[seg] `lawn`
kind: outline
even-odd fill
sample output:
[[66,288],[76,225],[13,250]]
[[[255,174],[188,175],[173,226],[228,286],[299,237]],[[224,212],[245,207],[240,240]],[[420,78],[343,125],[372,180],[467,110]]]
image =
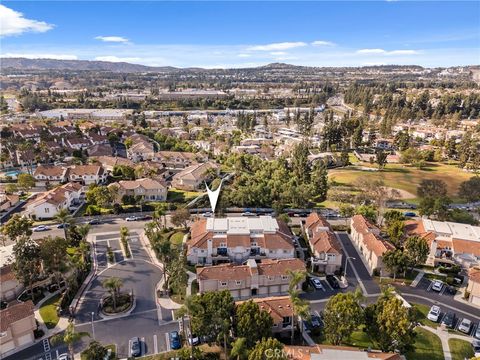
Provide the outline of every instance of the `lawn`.
[[57,312],[57,306],[60,304],[61,294],[57,294],[42,304],[39,310],[41,316],[44,322],[48,329],[52,329],[58,324],[59,318]]
[[[104,345],[105,348],[113,350],[109,358],[111,360],[117,359],[116,352],[116,345],[114,344],[110,344],[108,345]],[[81,354],[81,360],[86,360],[87,356],[86,355],[83,351]]]
[[[375,349],[376,348],[366,332],[363,331],[364,327],[362,324],[357,330],[353,332],[349,339],[345,340],[343,345],[357,347],[366,349],[369,348]],[[312,339],[318,344],[331,345],[325,338],[323,332],[318,336],[312,335]]]
[[417,336],[414,345],[414,349],[406,354],[406,358],[409,360],[444,360],[444,357],[441,343],[440,338],[436,335],[427,330],[418,327],[415,331]]
[[180,190],[178,189],[172,188],[168,190],[167,197],[167,201],[170,202],[176,202],[181,203],[188,202],[192,200],[198,196],[203,194],[203,192],[187,191]]
[[468,359],[472,358],[474,355],[473,348],[472,350],[472,345],[468,342],[463,340],[457,339],[449,339],[449,342],[448,340],[450,350],[452,357],[453,360],[463,360],[467,358]]
[[185,236],[184,232],[178,231],[179,232],[175,232],[170,238],[170,242],[174,245],[180,246],[183,242],[184,234]]
[[387,186],[406,191],[414,195],[412,198],[416,198],[416,190],[419,183],[424,179],[438,179],[446,182],[449,195],[455,200],[456,193],[461,182],[467,180],[474,175],[464,171],[454,165],[450,165],[437,163],[429,163],[426,167],[422,169],[400,164],[390,164],[382,171],[368,171],[351,168],[340,168],[329,171],[329,178],[339,185],[350,186],[359,178],[370,180],[383,180]]
[[417,317],[420,323],[427,326],[434,328],[434,329],[438,327],[440,325],[437,323],[427,319],[427,316],[430,310],[430,307],[426,305],[415,303],[410,304],[415,308]]

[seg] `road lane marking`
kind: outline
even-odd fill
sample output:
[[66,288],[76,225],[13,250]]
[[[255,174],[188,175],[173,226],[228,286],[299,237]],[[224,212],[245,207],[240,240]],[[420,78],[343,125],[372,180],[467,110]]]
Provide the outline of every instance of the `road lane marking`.
[[156,333],[153,337],[154,343],[154,354],[157,354],[158,352],[158,345],[157,340],[157,336]]
[[146,351],[145,349],[146,345],[145,341],[145,337],[141,337],[143,338],[140,338],[141,352],[140,356],[146,355]]
[[428,286],[426,291],[430,291],[433,285],[433,283],[434,282],[430,281],[429,286]]
[[169,333],[165,333],[165,334],[166,343],[167,351],[170,351],[171,350],[170,345],[169,337]]

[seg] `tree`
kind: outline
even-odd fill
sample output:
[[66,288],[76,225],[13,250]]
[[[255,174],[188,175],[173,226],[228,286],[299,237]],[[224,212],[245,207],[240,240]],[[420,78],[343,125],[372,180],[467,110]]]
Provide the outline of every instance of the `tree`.
[[42,262],[44,271],[48,273],[48,274],[52,274],[60,290],[60,283],[63,278],[62,274],[67,270],[67,261],[66,254],[68,245],[66,239],[58,236],[53,238],[49,236],[42,241],[42,245],[40,249],[40,255]]
[[372,206],[364,205],[360,205],[355,208],[355,214],[358,215],[363,215],[366,219],[372,223],[376,223],[377,218],[377,214],[376,209]]
[[325,336],[327,340],[334,345],[339,345],[349,338],[353,331],[356,330],[363,320],[363,311],[360,302],[361,295],[358,291],[355,293],[350,292],[346,293],[339,293],[329,299],[324,310]]
[[19,174],[17,178],[17,184],[19,188],[25,191],[27,191],[35,186],[35,179],[32,175],[24,173],[20,174]]
[[71,226],[72,224],[72,217],[69,212],[66,208],[62,208],[64,209],[59,210],[57,214],[55,215],[55,219],[62,225],[64,233],[64,238],[68,240],[67,233],[67,226]]
[[386,231],[388,235],[391,242],[398,248],[402,247],[402,241],[405,234],[405,225],[403,221],[401,220],[395,220],[397,221],[390,222],[387,226],[387,227]]
[[288,291],[293,308],[292,326],[291,337],[292,343],[294,338],[294,332],[296,327],[295,320],[299,317],[305,319],[309,319],[310,315],[308,302],[305,300],[300,298],[300,292],[298,289],[299,285],[305,281],[306,275],[305,271],[295,271],[287,270],[287,273],[290,278]]
[[54,344],[59,343],[63,343],[67,345],[69,354],[72,359],[74,358],[74,345],[82,339],[83,337],[90,336],[88,332],[76,332],[75,327],[73,322],[69,322],[69,323],[65,331],[56,335],[51,338],[51,342]]
[[405,220],[405,217],[402,212],[401,212],[397,210],[388,210],[390,211],[386,211],[383,217],[386,223],[387,228],[391,223],[398,221],[401,221]]
[[406,251],[411,262],[412,266],[416,266],[421,265],[425,263],[428,257],[429,251],[430,253],[430,248],[427,241],[423,238],[416,236],[409,236],[405,242],[405,251]]
[[118,298],[120,294],[120,290],[123,285],[123,281],[119,278],[115,277],[111,277],[103,280],[102,285],[110,294],[112,298],[114,313],[116,310],[116,306]]
[[185,228],[187,227],[187,224],[190,218],[190,212],[186,209],[178,209],[173,212],[171,216],[171,221],[173,225],[177,226],[181,226]]
[[348,218],[351,218],[354,214],[355,216],[355,209],[352,205],[343,203],[342,202],[339,206],[339,213],[344,219],[345,217],[345,224],[346,226],[348,222]]
[[98,342],[94,340],[90,342],[89,346],[82,352],[82,358],[84,358],[84,360],[104,360],[108,352],[108,349]]
[[287,360],[287,356],[283,350],[284,345],[278,340],[274,338],[270,338],[266,339],[263,339],[257,342],[254,348],[249,352],[248,360]]
[[18,191],[18,187],[17,184],[13,183],[7,183],[5,187],[5,192],[8,194],[12,194]]
[[480,200],[480,177],[476,176],[474,176],[468,180],[461,183],[459,187],[458,196],[470,202],[472,202]]
[[[236,335],[237,337],[245,339],[247,347],[252,348],[255,344],[255,343],[263,338],[271,337],[271,331],[273,324],[273,320],[269,313],[261,310],[257,303],[253,302],[253,299],[240,304],[236,308],[235,315]],[[251,331],[255,328],[255,332]]]
[[448,197],[440,197],[436,198],[430,197],[421,198],[418,209],[421,216],[425,215],[429,217],[434,214],[438,219],[442,221],[448,219],[448,207],[451,201]]
[[33,291],[33,283],[39,278],[41,266],[40,257],[40,248],[38,244],[28,237],[24,236],[24,237],[19,238],[13,247],[13,252],[15,259],[13,264],[13,268],[16,278],[24,284],[29,290],[32,295],[32,300],[34,296]]
[[382,150],[377,150],[379,151],[376,151],[375,161],[377,164],[380,170],[382,170],[385,166],[387,163],[387,158],[388,154]]
[[[232,348],[230,352],[230,356],[237,359],[238,360],[247,360],[248,356],[248,350],[246,338],[238,337],[237,338],[232,344]],[[252,333],[251,328],[250,331],[249,335],[253,334]]]
[[314,194],[318,202],[325,201],[327,197],[328,187],[328,174],[326,166],[322,162],[318,161],[313,167],[312,172],[311,179],[314,189]]
[[409,350],[414,341],[414,330],[416,323],[412,311],[404,306],[402,301],[394,296],[391,290],[386,290],[379,298],[377,303],[369,305],[365,310],[366,326],[366,330],[372,340],[379,346],[382,351],[398,351],[402,353]]
[[438,198],[447,196],[447,184],[443,180],[433,179],[423,179],[417,188],[417,195],[421,198]]
[[27,236],[27,237],[32,235],[31,227],[34,222],[30,219],[17,213],[12,216],[2,227],[2,233],[9,238],[13,242],[20,238],[20,237]]
[[408,259],[407,255],[403,251],[399,249],[391,250],[384,252],[382,260],[387,270],[394,274],[394,280],[396,279],[396,275],[401,272],[405,271],[408,265]]
[[110,187],[100,185],[96,185],[92,184],[89,188],[86,193],[86,197],[87,203],[104,207],[112,206],[111,205],[117,197],[118,189],[116,186],[108,186]]

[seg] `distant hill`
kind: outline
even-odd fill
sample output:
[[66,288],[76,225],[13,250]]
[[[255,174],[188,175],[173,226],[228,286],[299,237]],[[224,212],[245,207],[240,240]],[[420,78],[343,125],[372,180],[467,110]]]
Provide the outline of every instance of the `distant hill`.
[[84,60],[66,60],[44,59],[11,58],[10,58],[0,58],[0,67],[4,69],[11,68],[21,70],[63,70],[80,71],[84,70],[97,71],[123,72],[127,73],[132,72],[169,72],[177,70],[173,67],[151,67],[142,65],[123,62],[90,61]]

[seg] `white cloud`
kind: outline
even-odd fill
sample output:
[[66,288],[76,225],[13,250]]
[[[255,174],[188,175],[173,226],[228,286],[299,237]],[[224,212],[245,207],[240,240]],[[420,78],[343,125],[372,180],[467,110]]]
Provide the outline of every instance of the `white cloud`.
[[357,54],[369,54],[388,55],[415,55],[420,53],[416,50],[395,50],[389,51],[382,49],[377,48],[375,49],[363,49],[357,50]]
[[318,41],[314,41],[310,44],[313,46],[332,46],[337,45],[334,43],[329,41],[317,40]]
[[98,36],[94,38],[97,40],[99,40],[105,42],[126,43],[130,41],[127,38],[119,36]]
[[141,60],[141,58],[135,57],[126,57],[108,56],[98,56],[94,59],[98,61],[115,62],[137,62]]
[[57,54],[29,53],[5,53],[7,54],[2,54],[2,57],[9,58],[17,58],[38,59],[45,59],[66,60],[78,60],[78,56],[69,54]]
[[248,54],[242,53],[237,55],[239,56],[237,57],[246,58],[251,57],[251,54]]
[[53,25],[49,24],[45,22],[25,18],[23,14],[7,7],[3,5],[0,5],[0,36],[4,37],[5,36],[19,35],[25,32],[45,32],[53,28]]
[[307,43],[303,42],[283,42],[281,43],[276,43],[261,45],[257,45],[247,48],[248,51],[280,51],[295,48],[307,46]]
[[269,54],[276,56],[286,55],[287,53],[288,52],[279,51],[275,51],[277,52],[272,52]]

